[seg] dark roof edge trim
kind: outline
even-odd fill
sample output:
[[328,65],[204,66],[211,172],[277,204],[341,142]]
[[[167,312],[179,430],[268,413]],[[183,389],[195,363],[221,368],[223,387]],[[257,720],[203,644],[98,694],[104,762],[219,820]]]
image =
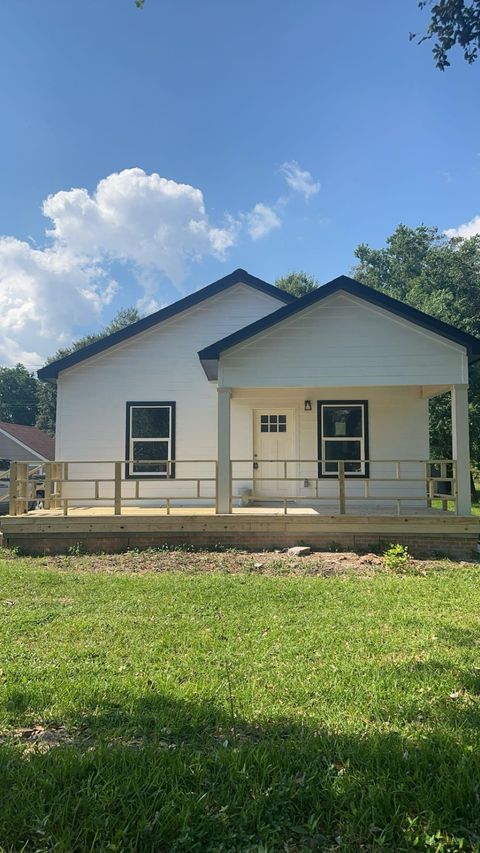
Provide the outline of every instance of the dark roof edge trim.
[[228,275],[206,286],[160,310],[142,319],[63,358],[49,364],[37,371],[38,379],[54,383],[60,372],[86,360],[167,320],[200,303],[213,296],[220,294],[236,284],[245,284],[267,295],[272,296],[288,304],[297,301],[296,297],[254,276],[243,269],[239,268]]
[[[465,347],[472,363],[480,358],[480,340],[473,336],[403,303],[385,294],[346,276],[340,276],[290,304],[280,308],[276,311],[205,348],[198,353],[200,360],[209,379],[216,378],[212,362],[218,359],[222,353],[289,318],[338,291],[343,291],[388,311],[414,324]],[[208,372],[206,365],[209,361]]]

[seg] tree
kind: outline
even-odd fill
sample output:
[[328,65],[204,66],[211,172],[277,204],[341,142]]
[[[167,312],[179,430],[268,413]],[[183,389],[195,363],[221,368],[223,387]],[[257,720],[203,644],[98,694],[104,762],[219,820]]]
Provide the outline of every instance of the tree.
[[11,423],[34,425],[37,412],[37,381],[34,375],[27,370],[25,366],[19,363],[14,367],[0,367],[0,420]]
[[[426,31],[419,39],[419,43],[432,39],[436,39],[433,49],[433,53],[436,66],[442,70],[449,66],[448,54],[453,46],[458,45],[463,49],[465,61],[472,63],[477,59],[480,46],[480,0],[472,0],[468,3],[464,0],[437,0],[432,7],[430,23]],[[432,4],[432,0],[419,0],[418,5],[422,9]],[[410,33],[410,40],[417,38],[417,33]]]
[[[400,225],[387,240],[385,249],[373,249],[366,244],[360,244],[354,252],[358,262],[353,271],[355,278],[364,283],[476,336],[480,336],[480,237],[446,239],[437,229],[423,225],[416,228]],[[432,399],[430,405],[431,458],[452,458],[449,394]],[[473,364],[470,373],[470,392],[471,454],[475,465],[480,465],[480,370]]]
[[317,289],[320,283],[315,278],[304,271],[299,271],[297,272],[291,272],[284,276],[276,280],[275,285],[279,288],[299,298]]
[[[69,355],[138,321],[142,317],[135,307],[120,309],[108,325],[99,332],[85,336],[72,343],[70,347],[64,348],[59,350],[46,361],[50,363],[56,361]],[[37,426],[53,435],[55,431],[57,386],[47,382],[38,382],[38,410],[36,424]]]

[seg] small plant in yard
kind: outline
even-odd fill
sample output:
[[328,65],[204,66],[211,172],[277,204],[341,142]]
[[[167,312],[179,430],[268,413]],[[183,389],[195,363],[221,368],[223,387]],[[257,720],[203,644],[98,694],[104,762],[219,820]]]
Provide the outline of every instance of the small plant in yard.
[[407,547],[397,543],[398,544],[391,544],[389,548],[383,554],[385,566],[388,568],[396,571],[405,569],[409,566],[410,560],[410,556]]

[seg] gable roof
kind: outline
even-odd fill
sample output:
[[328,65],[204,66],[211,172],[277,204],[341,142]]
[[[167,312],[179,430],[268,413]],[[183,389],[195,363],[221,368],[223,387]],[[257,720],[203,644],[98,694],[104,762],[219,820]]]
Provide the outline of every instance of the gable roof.
[[36,427],[25,425],[9,423],[0,421],[0,431],[19,444],[38,456],[42,459],[53,460],[55,457],[55,442],[54,438]]
[[54,382],[60,372],[81,362],[172,318],[184,311],[199,304],[209,298],[217,295],[238,284],[244,284],[288,304],[296,302],[296,298],[290,294],[250,274],[242,268],[238,268],[228,275],[175,302],[168,306],[110,335],[84,347],[63,358],[48,364],[37,372],[38,379]]
[[477,361],[480,357],[480,340],[473,336],[403,303],[381,292],[367,286],[347,276],[342,275],[304,296],[253,323],[201,350],[198,354],[208,379],[216,379],[218,375],[218,359],[222,353],[289,318],[331,295],[341,291],[359,298],[398,316],[425,329],[457,343],[466,348],[470,361]]

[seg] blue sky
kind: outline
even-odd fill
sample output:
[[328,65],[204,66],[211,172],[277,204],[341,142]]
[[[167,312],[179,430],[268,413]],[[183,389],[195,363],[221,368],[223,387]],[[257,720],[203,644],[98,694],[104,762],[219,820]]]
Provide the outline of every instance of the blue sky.
[[443,73],[434,68],[430,45],[410,44],[407,34],[427,23],[415,0],[349,0],[333,3],[322,0],[147,0],[141,12],[131,0],[17,0],[0,8],[0,194],[0,363],[23,360],[33,366],[77,333],[98,328],[122,306],[139,303],[144,311],[162,305],[241,266],[269,281],[293,269],[303,268],[324,282],[351,269],[355,246],[362,241],[379,247],[399,222],[456,228],[480,215],[480,113],[478,105],[480,63],[469,67],[455,51],[451,68]]

